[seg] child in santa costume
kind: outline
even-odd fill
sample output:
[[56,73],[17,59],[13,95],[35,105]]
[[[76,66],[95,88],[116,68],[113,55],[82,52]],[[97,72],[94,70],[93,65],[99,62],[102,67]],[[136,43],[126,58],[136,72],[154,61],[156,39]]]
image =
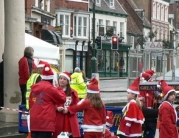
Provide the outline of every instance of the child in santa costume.
[[106,126],[104,138],[118,138],[118,136],[115,136],[114,133],[112,133],[111,134],[110,129],[113,125],[113,112],[111,111],[107,111],[106,122]]
[[178,138],[178,133],[176,123],[178,118],[177,115],[176,111],[172,104],[173,104],[174,101],[176,96],[176,91],[163,80],[161,80],[160,83],[161,83],[161,87],[163,92],[162,92],[164,97],[163,98],[164,101],[162,103],[159,107],[159,115],[158,119],[160,123],[159,128],[159,138]]
[[69,137],[71,137],[76,138],[81,136],[80,133],[78,121],[77,115],[75,114],[72,115],[68,114],[64,114],[62,110],[60,110],[60,107],[69,107],[73,105],[76,105],[79,101],[79,99],[76,91],[70,88],[70,84],[69,83],[71,80],[70,73],[68,72],[62,72],[59,76],[58,84],[56,84],[57,87],[61,87],[64,91],[66,95],[66,100],[65,104],[57,105],[57,114],[56,123],[55,132],[53,134],[53,138],[57,138],[58,135],[62,132],[68,132]]
[[95,78],[93,78],[90,82],[87,89],[87,93],[86,97],[80,104],[68,107],[69,108],[64,108],[64,112],[65,112],[71,115],[75,114],[77,112],[84,111],[84,118],[82,127],[84,132],[84,138],[102,138],[104,134],[105,130],[106,116],[105,106],[103,103],[99,94],[98,80]]
[[141,108],[141,104],[138,98],[137,97],[139,93],[138,87],[140,82],[140,77],[134,80],[134,81],[129,87],[127,90],[128,94],[127,97],[128,101],[127,105],[123,108],[122,113],[123,111],[123,116],[120,121],[119,131],[120,135],[120,138],[125,138],[129,137],[136,138],[141,136],[142,134],[142,125],[144,122],[144,117]]

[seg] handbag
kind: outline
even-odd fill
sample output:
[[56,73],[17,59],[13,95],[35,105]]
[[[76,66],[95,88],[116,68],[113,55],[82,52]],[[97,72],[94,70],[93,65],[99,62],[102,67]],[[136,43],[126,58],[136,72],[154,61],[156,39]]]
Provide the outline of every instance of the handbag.
[[56,137],[59,138],[69,138],[68,133],[66,132],[62,132]]

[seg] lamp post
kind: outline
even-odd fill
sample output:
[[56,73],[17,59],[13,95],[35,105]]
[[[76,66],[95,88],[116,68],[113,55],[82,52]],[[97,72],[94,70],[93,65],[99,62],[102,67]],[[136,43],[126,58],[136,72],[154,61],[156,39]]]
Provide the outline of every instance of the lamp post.
[[91,60],[92,69],[92,73],[97,73],[97,61],[95,53],[96,48],[95,43],[95,8],[96,0],[94,0],[93,5],[93,54]]

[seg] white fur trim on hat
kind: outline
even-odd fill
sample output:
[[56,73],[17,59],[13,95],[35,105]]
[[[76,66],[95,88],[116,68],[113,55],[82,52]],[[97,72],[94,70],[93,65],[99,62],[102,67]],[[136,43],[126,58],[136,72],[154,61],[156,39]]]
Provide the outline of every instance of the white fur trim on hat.
[[169,94],[169,93],[174,92],[176,93],[177,92],[173,89],[171,89],[171,90],[167,92],[167,93],[163,98],[163,100],[167,100],[166,99]]
[[46,65],[44,64],[41,64],[37,65],[38,68],[43,67]]
[[135,91],[130,89],[127,89],[127,93],[128,92],[136,94],[139,94],[139,91]]
[[51,69],[49,67],[45,67],[45,71],[49,71]]
[[87,93],[99,93],[99,91],[95,91],[87,89]]
[[161,88],[161,85],[157,85],[157,88]]
[[66,74],[64,73],[60,73],[59,77],[60,76],[64,76],[68,81],[70,81],[70,77]]
[[107,126],[112,127],[114,125],[107,122],[106,123]]
[[54,75],[44,76],[46,75],[41,75],[42,79],[45,80],[53,80],[54,79]]

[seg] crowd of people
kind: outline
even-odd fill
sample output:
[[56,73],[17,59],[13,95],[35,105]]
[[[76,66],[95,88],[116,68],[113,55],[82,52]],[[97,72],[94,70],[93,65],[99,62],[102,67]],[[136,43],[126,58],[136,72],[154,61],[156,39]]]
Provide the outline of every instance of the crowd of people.
[[[65,132],[69,138],[81,138],[80,128],[76,112],[80,111],[84,111],[84,120],[82,126],[85,138],[89,138],[94,137],[98,138],[104,136],[107,138],[115,138],[118,136],[111,136],[109,129],[112,125],[112,117],[110,112],[109,116],[111,116],[106,120],[106,111],[105,106],[101,99],[98,81],[96,78],[93,78],[87,87],[85,73],[78,67],[74,68],[74,72],[72,75],[68,72],[62,72],[59,74],[58,81],[54,83],[54,73],[49,63],[40,60],[37,66],[34,63],[33,56],[34,50],[30,47],[26,47],[24,51],[24,55],[19,61],[19,83],[21,91],[22,96],[22,100],[21,104],[26,104],[26,108],[29,112],[28,121],[29,131],[28,138],[56,138],[62,137]],[[106,137],[105,133],[107,133]]]
[[[87,86],[85,74],[79,67],[76,67],[72,75],[68,72],[61,72],[58,77],[58,79],[54,84],[54,73],[49,63],[41,60],[39,61],[38,65],[35,65],[33,58],[34,51],[32,47],[26,47],[24,51],[24,56],[19,61],[19,85],[21,90],[22,100],[21,104],[26,105],[26,109],[29,110],[28,122],[29,130],[28,138],[62,138],[65,136],[71,138],[81,138],[80,128],[83,128],[83,138],[129,138],[140,138],[143,136],[146,138],[151,138],[155,137],[156,124],[159,122],[159,138],[178,138],[178,131],[176,125],[177,119],[178,119],[176,111],[173,105],[176,95],[176,91],[163,80],[160,80],[158,87],[161,89],[163,96],[159,93],[155,91],[151,92],[140,92],[139,88],[139,84],[153,81],[152,78],[154,71],[149,69],[141,73],[139,77],[137,77],[127,89],[127,103],[122,110],[123,115],[119,123],[118,132],[118,137],[109,131],[113,124],[113,111],[106,111],[105,105],[101,99],[98,81],[95,77],[91,79]],[[83,123],[80,127],[78,121],[77,112],[83,112]],[[156,98],[161,98],[163,101],[158,108],[155,102]]]
[[[153,81],[151,77],[155,74],[153,70],[146,70],[137,77],[129,87],[127,90],[128,93],[127,97],[128,101],[127,105],[123,108],[122,113],[123,111],[123,116],[121,120],[120,121],[119,131],[120,138],[129,138],[127,137],[137,138],[141,137],[148,138],[178,138],[178,130],[176,124],[178,119],[177,115],[176,110],[173,106],[176,97],[176,93],[175,89],[172,88],[174,87],[169,86],[165,80],[160,80],[158,86],[162,93],[160,95],[159,93],[155,91],[151,92],[145,91],[147,92],[140,92],[139,88],[139,84],[142,83],[149,82]],[[160,105],[156,107],[156,98],[162,99],[162,103]],[[159,134],[156,133],[156,128],[157,124],[159,128]]]

